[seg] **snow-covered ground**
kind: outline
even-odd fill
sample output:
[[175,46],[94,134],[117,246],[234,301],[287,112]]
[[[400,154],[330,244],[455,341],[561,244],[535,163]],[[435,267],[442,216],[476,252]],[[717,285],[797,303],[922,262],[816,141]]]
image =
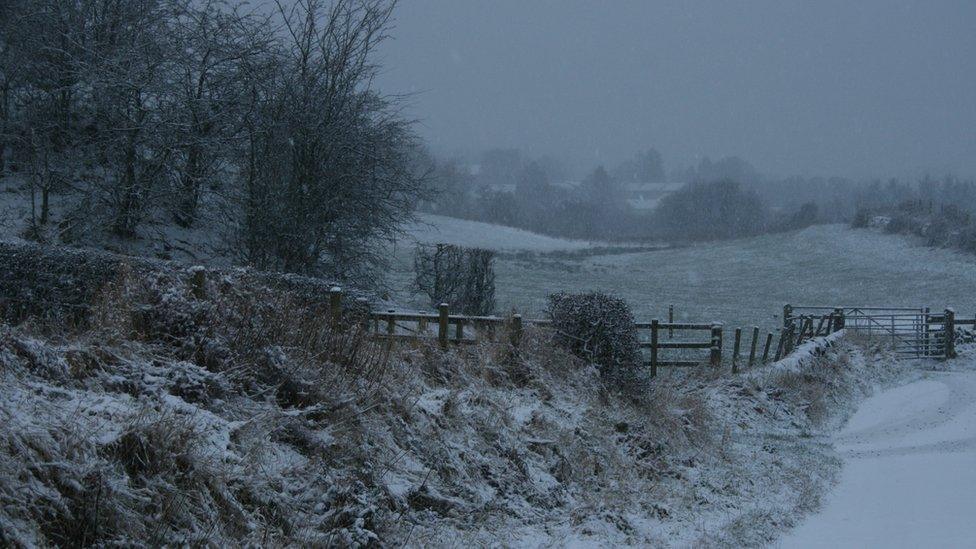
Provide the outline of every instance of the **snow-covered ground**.
[[[444,354],[422,345],[390,351],[381,343],[362,339],[321,337],[323,326],[306,320],[316,311],[257,280],[212,277],[201,299],[177,272],[148,270],[137,269],[96,299],[90,330],[50,336],[29,324],[0,330],[0,546],[68,545],[80,538],[107,545],[210,543],[223,546],[345,546],[379,540],[395,546],[752,546],[767,543],[814,508],[841,468],[824,437],[874,383],[895,376],[896,365],[875,359],[876,351],[841,342],[820,358],[804,346],[807,360],[791,359],[731,376],[727,368],[664,372],[650,385],[606,386],[597,369],[570,355],[535,326],[527,330],[517,362],[505,347],[485,343]],[[167,510],[174,496],[189,503]]]
[[976,547],[976,385],[976,355],[970,355],[953,364],[954,370],[926,372],[922,379],[880,393],[865,401],[842,430],[832,438],[844,461],[843,471],[838,485],[826,499],[824,509],[804,522],[780,543],[785,547]]
[[411,247],[415,242],[426,244],[443,243],[505,251],[521,251],[542,252],[580,250],[599,245],[594,242],[551,237],[516,228],[431,214],[420,214],[419,220],[405,227],[405,232],[410,236],[402,243]]

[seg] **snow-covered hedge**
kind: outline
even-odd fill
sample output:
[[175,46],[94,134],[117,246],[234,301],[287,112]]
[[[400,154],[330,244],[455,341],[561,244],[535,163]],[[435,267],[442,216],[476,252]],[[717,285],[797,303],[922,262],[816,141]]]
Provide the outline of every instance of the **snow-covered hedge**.
[[548,312],[558,342],[566,346],[576,355],[598,365],[602,374],[609,378],[629,377],[641,363],[638,336],[632,312],[624,300],[607,294],[595,292],[577,294],[561,293],[549,295]]
[[[127,276],[143,279],[151,277],[174,287],[190,283],[193,270],[179,263],[120,255],[100,251],[8,242],[0,242],[0,319],[13,325],[29,318],[72,322],[76,325],[87,323],[94,304],[104,299],[106,293]],[[329,300],[329,293],[334,283],[326,280],[289,274],[273,273],[238,268],[234,269],[207,269],[204,279],[208,293],[235,286],[240,289],[267,289],[286,294],[308,305],[327,307]],[[352,305],[361,294],[345,290],[346,305]]]

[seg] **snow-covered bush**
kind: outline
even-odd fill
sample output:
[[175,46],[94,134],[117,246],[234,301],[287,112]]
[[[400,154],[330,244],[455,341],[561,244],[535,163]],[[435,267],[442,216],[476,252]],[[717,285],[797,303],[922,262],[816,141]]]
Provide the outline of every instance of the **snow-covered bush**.
[[598,365],[602,374],[608,378],[630,377],[641,364],[641,357],[637,332],[631,310],[624,300],[607,294],[595,292],[579,294],[561,293],[549,295],[548,313],[559,342],[567,347],[576,355]]

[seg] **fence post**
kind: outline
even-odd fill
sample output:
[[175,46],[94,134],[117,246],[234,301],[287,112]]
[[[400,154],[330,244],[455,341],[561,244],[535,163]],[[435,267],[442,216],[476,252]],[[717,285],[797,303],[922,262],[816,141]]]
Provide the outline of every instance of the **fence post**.
[[732,372],[733,374],[738,372],[738,361],[740,352],[741,332],[741,328],[736,328],[734,338],[734,345],[732,359]]
[[342,307],[341,303],[342,295],[341,287],[335,286],[330,289],[330,298],[329,300],[331,321],[333,329],[341,329],[341,319]]
[[836,307],[834,310],[834,327],[833,331],[838,331],[845,328],[845,315],[843,307]]
[[658,338],[659,322],[656,318],[651,321],[651,335],[650,358],[650,375],[652,378],[657,376],[658,350]]
[[449,311],[449,305],[446,303],[441,303],[438,307],[439,314],[438,335],[439,346],[443,350],[447,350],[448,346]]
[[363,315],[361,321],[363,329],[368,333],[370,328],[369,324],[370,316],[369,303],[366,298],[356,298],[357,305],[356,312]]
[[945,308],[944,314],[945,359],[956,358],[955,347],[955,325],[954,310],[950,308]]
[[756,355],[759,336],[759,327],[754,325],[748,365],[751,368],[754,364]]
[[792,315],[792,307],[789,303],[783,306],[783,327],[786,328],[790,323],[790,319]]
[[511,344],[517,354],[521,343],[523,327],[522,322],[522,315],[517,313],[513,315],[512,319]]
[[781,329],[780,336],[776,352],[774,356],[774,362],[779,361],[782,357],[785,350],[786,352],[786,342],[789,337],[791,337],[788,332],[790,330],[787,326]]
[[762,362],[764,363],[768,362],[769,355],[773,338],[774,336],[772,332],[768,332],[767,337],[765,343],[764,350],[762,358]]
[[395,333],[396,324],[395,317],[395,309],[388,309],[387,324],[387,333],[391,341],[393,340],[393,336]]
[[722,326],[719,324],[712,324],[711,331],[711,345],[710,362],[712,366],[720,366],[722,354]]
[[456,322],[455,333],[455,340],[460,343],[463,339],[464,321],[460,319]]
[[206,269],[202,266],[198,265],[190,268],[190,272],[191,276],[190,281],[192,293],[196,299],[201,300],[206,297],[206,290],[205,286],[206,276]]
[[[669,325],[674,323],[674,304],[670,305],[669,304],[668,321]],[[673,327],[669,326],[668,331],[668,338],[671,339],[673,338]]]
[[[796,324],[792,324],[787,330],[787,342],[784,348],[784,356],[791,354],[797,345],[797,331]],[[800,327],[802,332],[803,321],[801,320]]]

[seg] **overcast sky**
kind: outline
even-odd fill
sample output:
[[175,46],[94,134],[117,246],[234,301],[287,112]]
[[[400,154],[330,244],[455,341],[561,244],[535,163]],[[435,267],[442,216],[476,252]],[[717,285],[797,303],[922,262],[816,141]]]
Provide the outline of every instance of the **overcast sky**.
[[377,85],[386,93],[411,93],[409,114],[421,121],[420,131],[437,153],[473,151],[493,147],[519,147],[533,154],[550,154],[575,161],[578,168],[600,162],[611,163],[652,145],[662,152],[669,169],[703,157],[742,156],[767,173],[872,176],[903,175],[922,172],[976,174],[976,0],[808,0],[732,1],[546,0],[400,0],[392,40],[382,48],[384,71]]

